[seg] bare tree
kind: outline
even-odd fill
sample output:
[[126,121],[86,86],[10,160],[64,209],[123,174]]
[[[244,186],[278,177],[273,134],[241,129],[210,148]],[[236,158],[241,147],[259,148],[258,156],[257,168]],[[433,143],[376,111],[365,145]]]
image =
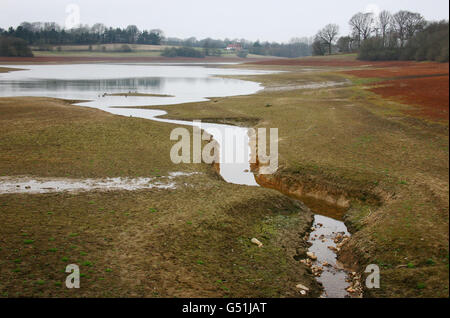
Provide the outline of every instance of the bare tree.
[[22,22],[20,25],[23,29],[31,31],[35,31],[33,29],[33,27],[32,23],[26,22]]
[[128,38],[128,43],[135,43],[139,34],[139,30],[137,26],[135,25],[129,25],[128,27],[127,25],[126,31]]
[[359,47],[363,40],[367,39],[373,31],[374,23],[374,17],[373,13],[361,13],[361,12],[356,14],[350,19],[349,23],[353,31],[353,35],[354,35]]
[[100,35],[104,33],[107,29],[107,28],[104,24],[100,23],[96,23],[91,27],[91,31],[92,33]]
[[295,37],[291,38],[289,42],[290,44],[303,43],[310,45],[312,43],[312,39],[311,39],[307,37]]
[[53,31],[51,30],[60,31],[61,29],[61,27],[55,22],[45,22],[44,25],[44,30],[47,31]]
[[413,37],[417,32],[422,30],[426,27],[426,22],[422,15],[418,13],[410,13],[409,18],[407,22],[406,27],[407,39],[409,39]]
[[332,54],[332,47],[339,33],[339,26],[336,24],[327,24],[323,29],[318,32],[317,36],[324,44],[328,46],[328,48],[329,54]]
[[155,34],[161,38],[161,39],[165,37],[165,36],[164,32],[160,29],[153,29],[149,31],[151,32],[149,33],[151,33]]
[[383,40],[383,45],[386,46],[387,39],[388,35],[389,34],[392,27],[393,22],[393,18],[391,13],[385,10],[381,12],[380,13],[378,17],[378,25],[379,31]]
[[408,11],[403,10],[396,13],[393,17],[394,27],[398,37],[400,41],[400,46],[403,47],[408,40],[418,31],[422,29],[426,23],[424,19],[419,13],[415,13]]

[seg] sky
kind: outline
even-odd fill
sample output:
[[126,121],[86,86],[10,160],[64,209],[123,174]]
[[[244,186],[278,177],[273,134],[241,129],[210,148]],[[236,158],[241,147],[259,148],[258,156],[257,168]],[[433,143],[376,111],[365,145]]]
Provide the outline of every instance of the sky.
[[111,27],[123,27],[134,24],[140,29],[162,29],[167,37],[187,38],[193,36],[199,39],[210,37],[220,39],[241,39],[286,42],[295,37],[312,36],[321,28],[330,22],[340,25],[340,35],[347,35],[349,31],[348,20],[357,12],[388,10],[394,12],[401,10],[408,10],[421,13],[427,20],[449,20],[449,0],[443,0],[339,0],[191,0],[0,0],[0,28],[19,25],[22,21],[35,22],[56,22],[62,26],[71,26],[75,22],[92,25],[99,22]]

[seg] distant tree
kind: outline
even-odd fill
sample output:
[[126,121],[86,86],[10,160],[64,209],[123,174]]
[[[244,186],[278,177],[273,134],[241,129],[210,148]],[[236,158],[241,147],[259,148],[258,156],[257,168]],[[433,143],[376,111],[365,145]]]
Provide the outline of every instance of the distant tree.
[[97,41],[99,43],[103,42],[103,39],[105,32],[107,29],[105,25],[101,23],[95,23],[91,28],[91,32],[94,34]]
[[357,43],[358,47],[360,46],[362,41],[366,40],[370,36],[373,31],[374,18],[373,13],[363,13],[359,12],[350,19],[349,23],[352,29],[353,34]]
[[25,40],[13,37],[4,37],[0,36],[0,56],[13,57],[32,57],[33,55],[32,51],[28,46]]
[[386,46],[388,41],[388,36],[391,31],[392,31],[393,25],[393,18],[392,14],[388,11],[385,10],[381,12],[380,13],[378,17],[378,28],[381,36],[383,40],[383,45]]
[[316,36],[312,44],[312,54],[317,56],[321,56],[325,55],[326,51],[326,47],[324,45],[321,39]]
[[126,31],[128,43],[136,43],[137,40],[139,35],[139,29],[134,25],[129,25],[128,27],[127,25]]
[[238,51],[236,55],[241,58],[247,58],[247,57],[249,53],[249,51],[245,50],[241,50],[239,51]]
[[430,23],[421,30],[415,32],[411,38],[407,37],[401,45],[400,40],[388,42],[388,46],[381,36],[369,38],[363,42],[360,49],[358,58],[364,60],[412,60],[423,61],[425,60],[441,62],[448,62],[449,58],[449,25],[448,21]]
[[99,34],[103,34],[106,30],[107,29],[105,25],[101,23],[97,23],[95,24],[91,27],[91,31],[94,33]]
[[329,24],[319,31],[316,37],[325,45],[328,47],[328,53],[332,55],[332,48],[339,33],[339,26],[335,24]]
[[186,40],[185,41],[185,45],[189,47],[191,47],[195,46],[196,42],[197,44],[197,39],[195,37],[191,37]]
[[142,44],[160,45],[162,40],[162,38],[160,34],[156,32],[152,31],[144,31],[138,35],[137,43]]
[[163,31],[160,29],[152,29],[151,31],[150,29],[150,34],[154,34],[156,36],[160,39],[161,42],[163,38],[164,39],[165,36]]
[[408,11],[402,10],[393,15],[393,24],[397,35],[400,42],[400,47],[403,47],[408,40],[413,37],[416,32],[422,30],[425,26],[426,23],[423,17],[419,13],[415,13]]
[[354,41],[354,40],[352,37],[348,36],[343,36],[338,39],[337,44],[336,44],[339,51],[339,52],[344,53],[350,53],[354,51],[353,45]]
[[414,59],[418,61],[428,60],[430,61],[445,62],[449,62],[449,24],[446,20],[441,22],[437,22],[431,23],[422,30],[417,32],[408,42],[405,46],[400,57],[402,59],[409,60]]
[[397,60],[399,57],[399,49],[394,47],[385,47],[383,43],[383,39],[380,37],[367,38],[364,42],[363,41],[359,50],[358,59],[363,60],[368,60],[372,61],[379,60]]

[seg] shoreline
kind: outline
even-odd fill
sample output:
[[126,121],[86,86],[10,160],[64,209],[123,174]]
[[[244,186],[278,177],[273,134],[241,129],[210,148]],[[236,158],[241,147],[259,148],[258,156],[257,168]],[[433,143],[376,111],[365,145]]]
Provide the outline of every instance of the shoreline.
[[116,56],[105,57],[105,56],[92,57],[78,56],[49,56],[27,57],[0,57],[0,64],[7,65],[36,64],[66,64],[89,63],[178,63],[176,64],[189,63],[203,64],[214,63],[254,63],[274,59],[274,57],[249,58],[227,57],[213,57],[197,58],[177,57],[173,58],[158,56],[150,56],[146,57],[138,56],[132,56],[128,57]]

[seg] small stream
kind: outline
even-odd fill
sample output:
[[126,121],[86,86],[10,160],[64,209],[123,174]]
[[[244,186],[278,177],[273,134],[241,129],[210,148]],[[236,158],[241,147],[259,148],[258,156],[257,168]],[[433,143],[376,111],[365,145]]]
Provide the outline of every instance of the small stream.
[[313,228],[308,241],[311,245],[308,251],[313,253],[318,259],[312,263],[319,269],[320,275],[316,278],[323,285],[324,289],[322,297],[331,298],[342,298],[350,296],[346,289],[350,286],[348,273],[338,261],[336,253],[338,246],[342,239],[351,236],[343,222],[322,215],[316,214],[314,218]]
[[[245,72],[241,70],[237,73],[227,70],[201,71],[198,66],[184,66],[180,69],[171,69],[171,74],[195,71],[199,78],[187,78],[185,73],[181,79],[174,75],[169,79],[161,79],[165,72],[164,66],[150,66],[149,71],[157,72],[159,77],[151,76],[143,70],[143,66],[132,66],[141,78],[128,78],[130,65],[120,65],[112,70],[105,64],[100,64],[96,74],[91,72],[87,79],[83,80],[82,74],[93,70],[92,65],[70,66],[41,65],[28,67],[32,70],[3,74],[0,78],[0,96],[43,96],[82,100],[91,100],[76,105],[96,108],[117,115],[140,118],[182,126],[196,126],[213,136],[219,145],[220,153],[220,174],[227,183],[251,186],[258,186],[250,167],[250,151],[248,129],[235,126],[164,119],[159,117],[167,113],[161,110],[152,109],[120,108],[126,106],[164,105],[206,100],[206,96],[227,96],[252,94],[263,88],[257,83],[228,79],[211,79],[211,75],[222,75],[261,74],[262,72],[249,71]],[[308,251],[314,254],[317,260],[313,261],[312,268],[317,269],[316,278],[324,287],[323,297],[337,298],[348,297],[348,274],[339,264],[336,259],[336,236],[348,237],[349,233],[343,222],[316,213],[312,232],[308,241],[312,244]],[[132,91],[137,89],[141,92],[148,93],[168,94],[174,96],[166,98],[158,97],[133,98],[119,97],[102,97],[100,94]],[[46,188],[32,180],[23,181],[17,186],[11,183],[2,186],[13,192],[31,192],[37,188]],[[239,164],[223,163],[226,153],[231,152],[248,159]],[[242,140],[246,146],[242,147],[235,147],[234,141],[216,137],[225,135],[226,130]],[[76,186],[88,188],[100,181],[81,182],[59,185],[62,190]],[[113,182],[117,188],[126,187],[121,180],[107,180],[106,186]],[[135,180],[137,188],[150,184],[152,180]],[[195,92],[189,91],[182,84],[192,86]],[[48,189],[57,187],[51,180]],[[175,85],[176,91],[170,90],[170,85]],[[170,184],[160,184],[152,186],[170,186]],[[197,88],[200,83],[204,85],[203,89]],[[0,179],[0,195],[2,188]],[[84,72],[80,73],[80,67]]]

